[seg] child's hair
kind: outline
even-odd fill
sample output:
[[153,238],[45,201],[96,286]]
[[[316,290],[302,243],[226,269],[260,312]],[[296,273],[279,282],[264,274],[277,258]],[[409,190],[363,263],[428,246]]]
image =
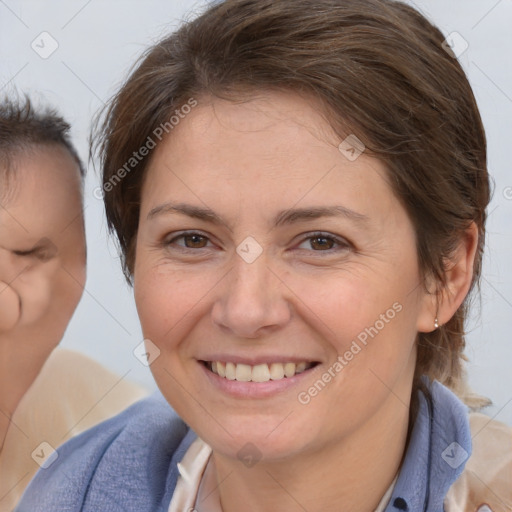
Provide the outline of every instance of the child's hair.
[[58,114],[56,110],[48,107],[40,108],[35,108],[27,95],[22,98],[6,97],[0,100],[0,177],[4,188],[6,183],[12,174],[15,174],[15,163],[17,158],[31,152],[38,147],[57,145],[66,149],[78,165],[81,178],[85,177],[85,169],[70,138],[70,125]]
[[[414,8],[395,0],[229,0],[209,7],[202,15],[180,27],[177,31],[147,50],[117,95],[112,100],[98,125],[92,148],[98,150],[103,170],[104,199],[109,229],[117,234],[125,275],[131,282],[140,204],[140,192],[150,156],[126,172],[126,166],[135,151],[146,146],[162,126],[172,136],[172,116],[194,98],[209,96],[238,101],[265,90],[284,90],[307,95],[324,106],[323,113],[342,139],[353,133],[366,145],[366,152],[387,164],[389,183],[415,226],[418,261],[423,278],[433,276],[438,284],[437,294],[446,283],[445,268],[471,222],[477,225],[479,234],[471,291],[479,284],[485,238],[486,209],[490,199],[490,185],[486,165],[486,137],[474,96],[463,69],[443,43],[444,35]],[[417,334],[418,353],[414,389],[420,388],[423,374],[450,387],[471,406],[482,406],[484,401],[469,394],[464,383],[464,328],[470,299],[469,295],[451,319],[433,332]]]

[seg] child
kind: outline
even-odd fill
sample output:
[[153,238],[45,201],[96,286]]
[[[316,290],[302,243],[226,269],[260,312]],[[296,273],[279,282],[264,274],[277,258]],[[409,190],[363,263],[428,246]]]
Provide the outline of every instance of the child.
[[120,379],[88,358],[68,350],[54,350],[60,341],[82,294],[86,277],[86,250],[82,198],[83,167],[69,137],[69,126],[54,110],[35,110],[28,99],[24,102],[5,99],[0,104],[0,447],[0,511],[11,511],[34,473],[55,457],[53,450],[72,436],[117,413],[145,394],[138,387]]

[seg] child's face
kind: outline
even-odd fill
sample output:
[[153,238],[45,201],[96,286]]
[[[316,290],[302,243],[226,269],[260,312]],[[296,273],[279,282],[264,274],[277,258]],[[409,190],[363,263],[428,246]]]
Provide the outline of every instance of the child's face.
[[16,339],[16,344],[26,344],[27,353],[48,352],[58,344],[77,305],[82,293],[85,282],[86,249],[79,173],[77,164],[68,152],[59,146],[40,146],[33,149],[30,154],[17,156],[13,176],[9,183],[9,190],[0,203],[0,339]]
[[[252,443],[265,457],[277,458],[329,449],[348,436],[375,436],[383,426],[402,428],[407,415],[415,364],[415,334],[433,323],[430,298],[425,297],[420,281],[413,224],[388,184],[383,164],[367,155],[338,149],[339,141],[313,105],[292,94],[271,93],[264,99],[235,104],[215,99],[212,105],[200,103],[155,150],[142,193],[134,275],[135,298],[148,350],[155,380],[173,407],[217,452],[233,458],[246,443]],[[306,370],[290,378],[281,374],[302,368],[282,363],[307,363]],[[270,370],[275,380],[249,383],[246,379],[267,380]],[[326,207],[332,211],[319,215]]]

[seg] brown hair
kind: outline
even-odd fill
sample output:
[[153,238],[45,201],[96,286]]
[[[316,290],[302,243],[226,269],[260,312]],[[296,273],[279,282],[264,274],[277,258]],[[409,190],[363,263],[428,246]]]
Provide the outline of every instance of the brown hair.
[[[240,93],[275,88],[305,93],[320,101],[333,127],[342,136],[352,133],[364,142],[368,151],[387,164],[391,185],[415,226],[419,264],[423,277],[434,276],[441,289],[445,282],[446,265],[472,220],[478,226],[479,238],[471,290],[479,282],[485,233],[486,208],[490,199],[489,179],[486,168],[486,140],[476,102],[465,74],[457,60],[443,48],[443,34],[418,12],[402,2],[386,0],[228,0],[208,9],[147,51],[104,113],[103,123],[98,125],[93,147],[98,150],[103,170],[104,187],[123,168],[135,149],[142,147],[157,127],[167,122],[174,111],[193,97],[212,96],[234,99]],[[436,379],[455,390],[469,404],[477,405],[478,401],[465,394],[463,374],[464,327],[470,294],[449,322],[430,333],[419,333],[415,388],[421,385],[421,374]],[[131,281],[140,203],[140,192],[148,162],[149,157],[142,160],[104,195],[108,226],[118,236],[126,278]]]

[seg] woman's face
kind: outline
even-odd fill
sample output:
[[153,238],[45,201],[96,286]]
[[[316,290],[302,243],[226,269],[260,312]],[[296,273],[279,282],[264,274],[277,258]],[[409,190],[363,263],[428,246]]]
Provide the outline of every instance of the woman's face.
[[372,433],[394,418],[406,418],[416,358],[414,343],[418,331],[433,323],[431,302],[422,291],[412,223],[388,184],[383,164],[346,144],[335,136],[313,102],[289,93],[271,93],[241,104],[218,100],[201,101],[154,151],[143,187],[134,272],[135,298],[155,379],[166,398],[185,421],[219,453],[233,457],[256,448],[265,458],[278,458],[324,449],[358,432]]
[[80,178],[77,164],[67,151],[59,146],[40,146],[27,155],[21,155],[15,159],[15,171],[9,183],[9,191],[3,198],[0,209],[0,336],[16,345],[16,350],[25,350],[32,355],[49,354],[61,339],[82,294],[85,281],[86,252]]

